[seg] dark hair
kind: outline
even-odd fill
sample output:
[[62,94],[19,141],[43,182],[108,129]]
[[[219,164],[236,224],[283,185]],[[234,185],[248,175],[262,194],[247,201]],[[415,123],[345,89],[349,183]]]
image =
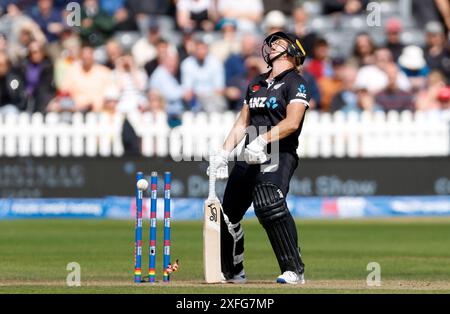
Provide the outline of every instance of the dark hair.
[[313,49],[318,47],[325,46],[329,46],[328,41],[324,38],[320,37],[315,40],[313,45]]
[[164,44],[168,44],[169,42],[165,39],[161,37],[162,38],[158,38],[155,44],[155,45]]
[[30,47],[31,45],[36,43],[38,46],[43,55],[43,58],[46,59],[48,58],[48,54],[47,47],[44,43],[41,42],[36,40],[32,40],[27,46],[27,58],[30,58],[31,56],[30,51]]
[[83,42],[80,49],[81,50],[86,48],[95,49],[95,47],[91,44],[87,42]]
[[372,49],[371,53],[373,54],[377,48],[372,38],[369,33],[365,32],[359,32],[355,37],[353,48],[353,56],[357,57],[361,57],[359,54],[358,50],[357,41],[358,38],[364,36],[368,37]]

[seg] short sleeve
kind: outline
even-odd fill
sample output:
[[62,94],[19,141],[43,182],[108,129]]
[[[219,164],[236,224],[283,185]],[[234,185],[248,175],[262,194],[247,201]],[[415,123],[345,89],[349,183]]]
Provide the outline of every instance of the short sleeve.
[[291,81],[287,87],[287,96],[286,103],[288,104],[293,103],[297,103],[302,104],[309,108],[309,102],[311,98],[310,88],[309,87],[307,83],[302,77],[298,76],[299,77]]

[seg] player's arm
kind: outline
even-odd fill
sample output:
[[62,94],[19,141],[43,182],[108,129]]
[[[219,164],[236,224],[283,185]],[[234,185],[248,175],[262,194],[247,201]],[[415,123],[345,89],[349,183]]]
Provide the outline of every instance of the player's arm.
[[227,137],[223,145],[223,150],[230,152],[238,145],[245,136],[246,130],[250,123],[250,115],[249,106],[245,103],[239,115]]
[[[216,179],[224,179],[228,178],[228,159],[232,151],[240,142],[244,138],[246,134],[246,129],[250,122],[250,116],[249,107],[245,102],[239,115],[227,137],[220,151],[216,153],[215,157],[216,175]],[[209,176],[209,166],[207,172]]]
[[268,143],[275,141],[280,140],[290,135],[296,131],[299,127],[302,120],[305,114],[307,107],[301,103],[292,103],[287,106],[286,118],[280,122],[268,132],[262,135],[262,138]]
[[307,84],[303,79],[298,79],[295,81],[290,83],[287,88],[287,98],[286,117],[275,126],[268,132],[262,135],[261,134],[262,139],[261,142],[265,141],[267,143],[273,142],[285,138],[298,130],[300,124],[304,117],[306,111],[309,107],[309,102],[311,98]]

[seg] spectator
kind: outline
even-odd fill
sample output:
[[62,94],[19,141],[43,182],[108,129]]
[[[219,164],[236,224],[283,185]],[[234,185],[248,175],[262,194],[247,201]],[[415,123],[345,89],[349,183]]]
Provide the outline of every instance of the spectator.
[[231,78],[227,82],[227,86],[225,90],[225,95],[229,103],[229,109],[237,111],[241,110],[244,102],[245,96],[249,82],[257,75],[262,73],[258,60],[254,57],[250,57],[244,60],[244,65],[241,72]]
[[262,0],[218,0],[218,12],[221,17],[229,18],[237,21],[237,28],[239,32],[253,32],[257,30],[257,25],[262,21],[264,9]]
[[48,105],[46,109],[47,112],[68,113],[72,113],[76,111],[77,111],[76,108],[74,100],[71,96],[69,92],[65,91],[59,91],[56,93],[56,97],[51,100]]
[[117,59],[114,71],[112,72],[114,85],[118,87],[121,95],[117,108],[117,111],[126,113],[131,112],[137,112],[139,108],[144,106],[146,101],[144,94],[146,88],[147,76],[144,71],[139,69],[136,65],[131,55],[125,55]]
[[286,17],[281,11],[277,10],[273,10],[273,11],[268,12],[264,19],[265,33],[266,36],[279,31],[286,31],[287,22]]
[[148,31],[145,36],[141,38],[133,45],[132,50],[132,54],[134,59],[136,63],[139,67],[144,67],[145,64],[155,59],[157,53],[156,50],[156,45],[161,39],[160,27],[156,22],[152,22],[149,27]]
[[225,62],[226,94],[229,104],[230,109],[236,110],[241,108],[243,98],[245,95],[246,91],[251,75],[255,75],[262,72],[266,68],[266,64],[259,56],[258,50],[259,46],[259,39],[252,34],[248,33],[241,38],[241,43],[242,49],[240,53],[231,55]]
[[226,103],[223,95],[225,84],[224,70],[222,64],[209,54],[207,43],[201,39],[197,39],[196,46],[195,55],[187,58],[181,63],[181,79],[184,90],[187,95],[187,99],[191,107],[194,111],[199,110],[203,110],[207,112],[226,111]]
[[241,39],[241,45],[242,49],[239,53],[235,53],[228,57],[224,64],[225,70],[225,79],[227,86],[231,80],[236,76],[246,76],[245,60],[250,57],[258,55],[259,39],[252,34],[248,33],[243,35]]
[[307,12],[301,7],[295,7],[292,14],[293,23],[289,23],[290,27],[289,31],[296,34],[296,35],[300,40],[306,52],[307,57],[308,56],[312,55],[313,51],[313,46],[317,38],[317,34],[309,28],[308,24],[309,16]]
[[349,61],[353,66],[358,67],[374,64],[375,60],[375,55],[374,55],[376,48],[374,43],[372,39],[368,33],[363,32],[356,35],[354,46],[352,59]]
[[355,83],[357,72],[356,68],[350,66],[346,66],[342,72],[342,90],[337,93],[332,99],[330,105],[330,112],[343,111],[343,112],[360,111],[361,109],[358,95],[355,89]]
[[[375,63],[372,65],[368,65],[361,68],[358,72],[356,80],[356,85],[362,89],[366,89],[370,93],[373,95],[385,89],[388,85],[387,68],[393,64],[393,58],[391,52],[386,48],[380,48],[375,51]],[[404,91],[409,91],[411,88],[411,84],[409,80],[406,75],[401,71],[397,76],[397,84],[398,88]]]
[[125,0],[125,7],[127,8],[130,15],[136,22],[141,33],[145,34],[149,28],[150,24],[154,22],[158,22],[158,16],[165,15],[168,13],[170,5],[170,1],[164,0],[153,0],[149,1],[137,0]]
[[387,39],[385,47],[390,50],[393,56],[394,61],[397,62],[403,50],[404,46],[401,41],[401,35],[403,28],[401,20],[397,18],[392,18],[387,21],[385,28]]
[[343,87],[343,83],[345,72],[347,67],[343,58],[336,58],[332,60],[333,71],[333,75],[330,77],[322,77],[318,82],[321,98],[320,109],[323,111],[329,111],[332,99]]
[[305,66],[305,70],[314,76],[314,78],[318,81],[323,77],[331,77],[333,74],[332,65],[329,59],[329,46],[327,40],[320,38],[316,40],[314,45],[312,59],[308,60]]
[[147,63],[146,63],[144,67],[148,77],[150,77],[158,66],[162,63],[162,59],[170,52],[175,52],[176,50],[171,47],[169,43],[165,40],[164,39],[160,39],[156,44],[156,58],[155,58]]
[[7,52],[8,48],[8,41],[6,35],[2,33],[0,33],[0,52]]
[[346,113],[351,112],[356,112],[360,113],[364,111],[371,112],[380,111],[383,109],[378,105],[376,104],[373,95],[363,86],[358,86],[356,81],[357,69],[352,66],[348,66],[345,70],[343,76],[344,81],[343,84],[344,87],[342,91],[337,94],[332,100],[330,108],[332,112],[338,111],[338,110]]
[[25,90],[28,101],[28,109],[33,112],[45,112],[47,106],[55,95],[56,89],[54,79],[54,70],[52,62],[45,53],[45,48],[41,43],[34,41],[30,43],[28,50],[28,56],[23,65],[23,70],[25,81]]
[[107,57],[107,60],[105,64],[109,69],[114,70],[118,59],[122,57],[124,52],[122,47],[118,41],[113,39],[108,41],[105,46],[106,53]]
[[175,53],[169,53],[162,58],[162,62],[156,69],[150,78],[149,83],[149,90],[156,91],[164,98],[166,105],[166,110],[168,117],[168,123],[172,128],[181,124],[181,117],[184,110],[183,100],[185,97],[183,89],[177,78],[179,62],[178,57]]
[[[125,116],[123,121],[121,137],[125,155],[140,155],[141,152],[140,149],[141,140],[137,135],[133,127],[126,116]],[[111,86],[106,89],[104,97],[103,112],[111,116],[111,119],[114,119],[114,115],[117,113],[117,109],[121,95],[119,89],[114,86]]]
[[225,92],[226,97],[229,102],[229,109],[236,111],[241,110],[243,105],[247,89],[249,84],[253,78],[262,73],[260,63],[256,57],[248,57],[244,60],[242,71],[234,76],[227,80],[227,86]]
[[77,60],[80,53],[81,45],[81,41],[78,35],[74,33],[62,39],[61,43],[62,51],[60,55],[56,60],[54,65],[55,71],[55,83],[57,90],[60,90],[63,85],[63,83],[69,70]]
[[102,110],[106,88],[112,85],[112,78],[111,71],[106,67],[95,62],[94,57],[94,48],[90,46],[85,46],[81,49],[80,56],[80,62],[74,64],[68,72],[62,87],[62,91],[67,91],[74,100],[74,111],[80,111],[84,112],[89,111],[93,111],[98,112]]
[[323,14],[328,15],[328,14],[341,13],[351,15],[362,14],[365,10],[369,1],[367,0],[322,0],[323,6]]
[[106,41],[112,34],[115,27],[115,23],[112,17],[109,16],[108,13],[102,10],[99,5],[98,0],[84,0],[81,12],[81,23],[80,34],[84,44],[87,44],[91,46],[97,47],[104,44]]
[[101,9],[107,13],[111,17],[112,17],[115,22],[117,31],[134,31],[138,29],[136,22],[129,12],[129,11],[125,6],[125,0],[100,0],[100,5]]
[[30,15],[40,28],[45,35],[49,43],[54,43],[58,40],[60,35],[63,31],[64,27],[62,19],[62,12],[56,9],[53,4],[53,0],[37,0],[37,6],[33,7],[31,11],[30,10]]
[[24,15],[23,15],[21,11],[15,3],[7,1],[3,2],[5,3],[0,3],[0,32],[6,34],[10,34],[15,28],[13,24],[19,22],[23,18],[30,19]]
[[366,89],[362,88],[363,89],[357,89],[358,101],[358,106],[360,109],[360,111],[374,112],[378,111],[382,111],[383,109],[376,103],[374,98]]
[[187,57],[194,54],[195,48],[195,42],[193,38],[193,32],[189,31],[184,31],[182,34],[182,38],[181,42],[178,46],[177,49],[179,57],[180,62],[184,61]]
[[232,20],[227,19],[223,19],[219,24],[219,26],[222,32],[222,39],[214,42],[210,45],[210,51],[212,55],[218,59],[222,63],[232,54],[239,53],[241,47],[239,39],[237,38],[236,29],[236,22]]
[[25,109],[25,95],[24,90],[25,86],[22,77],[17,72],[13,70],[9,59],[5,52],[0,52],[0,114],[13,113],[17,113],[20,111]]
[[26,57],[28,53],[28,48],[29,44],[33,41],[37,41],[42,44],[46,44],[46,39],[44,33],[40,30],[39,26],[26,16],[21,16],[16,18],[15,22],[13,24],[13,30],[9,37],[9,55],[14,65],[20,64]]
[[438,99],[440,106],[441,109],[444,110],[449,110],[450,108],[450,86],[442,87],[438,94]]
[[100,0],[100,8],[104,11],[110,16],[115,16],[119,10],[124,9],[125,4],[125,0]]
[[434,70],[428,75],[427,80],[427,86],[418,93],[415,102],[415,109],[421,111],[439,110],[441,106],[438,97],[440,91],[446,86],[446,82],[445,78],[441,72]]
[[373,112],[380,111],[384,110],[375,102],[374,96],[366,89],[357,87],[356,89],[357,93],[357,97],[358,110],[356,110],[360,112],[362,111]]
[[420,47],[416,46],[409,46],[404,49],[402,54],[399,59],[399,64],[402,70],[407,76],[411,83],[412,91],[417,91],[421,89],[425,85],[426,79],[429,73],[429,69],[424,58],[423,51]]
[[165,109],[166,105],[164,99],[164,97],[156,90],[152,90],[151,88],[148,92],[148,101],[146,106],[142,108],[141,112],[149,112],[155,115],[161,114],[165,114]]
[[438,21],[442,25],[446,25],[448,31],[450,28],[450,8],[448,4],[448,0],[433,0],[429,1],[417,0],[412,0],[412,11],[414,19],[417,25],[425,25],[432,21]]
[[119,102],[121,96],[120,91],[116,86],[113,85],[106,88],[104,98],[104,102],[102,108],[102,112],[112,115],[113,115],[118,112],[117,111],[117,106]]
[[282,13],[286,15],[291,14],[292,10],[292,9],[297,1],[293,0],[263,0],[264,11],[265,13],[269,12],[273,10],[280,10]]
[[438,22],[430,22],[425,26],[426,34],[426,39],[427,45],[426,49],[425,56],[427,63],[431,70],[436,70],[441,71],[445,75],[447,80],[450,80],[450,47],[448,43],[446,43],[446,37],[442,25]]
[[176,19],[178,27],[182,30],[212,31],[214,28],[215,13],[213,8],[213,4],[214,4],[212,0],[179,0],[176,4]]
[[386,67],[386,72],[388,80],[388,84],[386,88],[375,96],[376,103],[386,111],[393,110],[400,111],[413,109],[413,94],[402,90],[398,86],[398,81],[399,69],[393,62]]

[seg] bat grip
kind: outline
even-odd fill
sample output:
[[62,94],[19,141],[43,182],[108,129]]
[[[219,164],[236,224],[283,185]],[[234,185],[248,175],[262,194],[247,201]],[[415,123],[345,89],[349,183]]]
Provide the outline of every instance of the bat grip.
[[216,198],[215,186],[216,178],[216,173],[215,156],[213,152],[211,152],[209,160],[209,194],[208,199],[209,197],[211,199]]

